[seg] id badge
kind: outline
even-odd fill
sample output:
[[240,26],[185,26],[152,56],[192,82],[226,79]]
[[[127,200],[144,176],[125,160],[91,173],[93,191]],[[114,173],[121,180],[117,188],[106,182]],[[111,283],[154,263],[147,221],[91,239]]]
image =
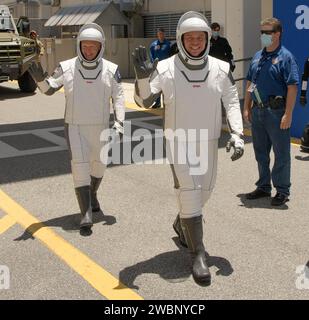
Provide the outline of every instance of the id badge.
[[252,83],[251,83],[247,91],[251,93],[253,93],[254,92],[256,88],[256,84]]

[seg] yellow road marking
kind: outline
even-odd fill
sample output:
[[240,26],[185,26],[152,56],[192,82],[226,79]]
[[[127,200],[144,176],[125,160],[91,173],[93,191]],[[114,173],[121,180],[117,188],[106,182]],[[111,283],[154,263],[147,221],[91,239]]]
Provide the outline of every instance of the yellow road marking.
[[6,231],[16,223],[16,220],[11,217],[12,216],[7,215],[5,216],[4,217],[0,219],[0,234],[4,233]]
[[129,102],[125,102],[126,108],[127,108],[131,109],[148,113],[159,116],[163,116],[163,109],[161,108],[156,109],[152,109],[142,108],[137,105],[134,103]]
[[291,140],[291,144],[297,146],[299,146],[301,144],[301,140],[297,138],[293,138],[292,136]]
[[101,294],[108,299],[115,300],[140,300],[144,299],[135,292],[124,285],[116,278],[93,261],[87,256],[58,235],[54,231],[47,227],[18,204],[1,190],[0,191],[0,208],[5,211],[8,215],[23,227],[31,232],[31,225],[36,231],[33,235],[44,244],[55,254],[65,262],[76,272],[81,276]]

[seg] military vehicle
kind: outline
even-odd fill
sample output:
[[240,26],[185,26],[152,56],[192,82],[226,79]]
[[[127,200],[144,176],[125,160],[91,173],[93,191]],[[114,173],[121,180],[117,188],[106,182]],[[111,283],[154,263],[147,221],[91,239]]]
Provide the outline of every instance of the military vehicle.
[[38,54],[36,41],[29,38],[30,24],[27,17],[20,17],[16,25],[8,7],[4,5],[0,5],[0,83],[6,81],[13,80],[17,80],[21,91],[24,92],[33,92],[36,90],[37,86],[35,82],[32,78],[28,70],[32,62],[38,59]]

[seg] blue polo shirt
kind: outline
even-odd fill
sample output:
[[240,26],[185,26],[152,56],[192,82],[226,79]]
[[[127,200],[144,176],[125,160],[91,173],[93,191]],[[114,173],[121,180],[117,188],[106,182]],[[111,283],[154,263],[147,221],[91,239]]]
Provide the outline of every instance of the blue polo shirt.
[[160,61],[170,57],[170,43],[168,40],[164,39],[164,40],[162,43],[158,40],[156,40],[151,44],[150,49],[151,59],[152,61],[158,58],[159,60]]
[[[262,102],[266,102],[269,100],[269,96],[280,96],[287,97],[287,85],[299,85],[299,69],[294,57],[284,46],[280,45],[274,52],[267,52],[265,48],[262,50],[257,52],[251,62],[247,76],[247,80],[257,85],[257,88],[261,98]],[[253,93],[251,93],[252,100],[257,101]]]

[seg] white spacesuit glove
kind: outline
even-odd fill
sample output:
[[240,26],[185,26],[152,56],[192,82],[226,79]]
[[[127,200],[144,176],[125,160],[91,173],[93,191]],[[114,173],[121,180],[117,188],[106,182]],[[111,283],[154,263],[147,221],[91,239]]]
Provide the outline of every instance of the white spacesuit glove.
[[44,81],[48,76],[48,73],[46,72],[44,72],[43,68],[40,62],[32,62],[29,68],[29,70],[30,74],[36,83]]
[[231,137],[228,141],[226,147],[226,151],[229,152],[233,146],[234,151],[233,155],[231,157],[232,161],[239,160],[237,159],[241,158],[244,152],[244,140],[238,135],[233,133],[232,132]]
[[145,47],[141,46],[137,47],[133,53],[132,52],[134,69],[136,75],[136,79],[139,80],[148,78],[149,79],[154,71],[155,71],[158,63],[158,59],[155,59],[153,63],[152,63]]
[[153,63],[152,63],[145,47],[139,45],[132,54],[133,58],[133,62],[135,74],[136,75],[134,99],[137,105],[144,108],[150,108],[156,100],[160,95],[160,93],[154,95],[151,90],[150,81],[151,78],[155,73],[158,62],[158,59],[155,59]]
[[123,125],[120,123],[116,121],[115,122],[112,128],[114,132],[115,136],[118,136],[120,140],[121,141],[123,137],[124,131]]

